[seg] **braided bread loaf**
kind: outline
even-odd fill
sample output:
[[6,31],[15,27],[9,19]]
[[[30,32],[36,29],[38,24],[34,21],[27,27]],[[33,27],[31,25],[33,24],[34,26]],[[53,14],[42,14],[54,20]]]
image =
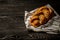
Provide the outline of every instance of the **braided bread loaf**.
[[32,13],[31,17],[32,16],[30,19],[30,25],[35,26],[33,27],[37,27],[44,24],[50,19],[51,19],[51,18],[53,14],[53,10],[50,8],[46,8],[48,7],[44,6],[39,8],[33,13]]

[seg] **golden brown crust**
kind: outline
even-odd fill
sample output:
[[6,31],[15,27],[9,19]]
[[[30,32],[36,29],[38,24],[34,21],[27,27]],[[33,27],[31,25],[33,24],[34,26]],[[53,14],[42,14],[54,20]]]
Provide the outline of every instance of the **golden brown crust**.
[[53,10],[50,8],[45,7],[47,6],[43,6],[39,8],[33,13],[31,18],[30,19],[30,24],[35,27],[37,27],[46,23],[51,17],[53,13]]
[[32,22],[37,19],[39,19],[39,17],[37,16],[32,16],[30,19],[31,23]]
[[40,15],[39,18],[40,21],[39,21],[41,25],[45,23],[46,23],[46,19],[44,15]]
[[44,9],[43,11],[44,15],[48,20],[50,16],[50,12],[48,10]]
[[32,26],[36,27],[40,25],[39,22],[39,20],[34,20],[32,24]]
[[41,12],[38,8],[35,13],[32,14],[32,16],[40,16],[38,15],[42,14],[42,10]]

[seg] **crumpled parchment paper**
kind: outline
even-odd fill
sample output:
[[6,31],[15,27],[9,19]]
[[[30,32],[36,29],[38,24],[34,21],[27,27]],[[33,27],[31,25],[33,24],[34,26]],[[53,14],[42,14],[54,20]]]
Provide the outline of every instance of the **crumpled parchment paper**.
[[36,28],[30,25],[29,22],[31,15],[36,9],[33,10],[29,12],[27,11],[25,11],[24,21],[26,26],[26,29],[32,30],[38,32],[44,31],[45,32],[51,34],[59,34],[60,32],[60,17],[56,11],[48,4],[44,6],[46,6],[52,8],[55,14],[54,18],[53,16],[52,19],[50,19],[47,23]]

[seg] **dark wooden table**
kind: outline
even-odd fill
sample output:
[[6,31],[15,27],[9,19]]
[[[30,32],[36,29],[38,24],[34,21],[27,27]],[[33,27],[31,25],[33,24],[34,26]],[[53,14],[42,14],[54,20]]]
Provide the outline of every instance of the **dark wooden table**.
[[58,40],[60,38],[60,34],[54,35],[54,34],[40,33],[42,32],[38,33],[32,32],[28,32],[25,27],[24,20],[24,11],[27,10],[29,11],[41,6],[49,3],[59,14],[60,12],[59,13],[60,8],[59,10],[60,5],[59,7],[59,1],[57,0],[58,1],[48,0],[0,0],[0,40],[21,40],[21,39],[25,40],[30,39],[28,40],[35,39],[48,40],[53,40],[57,39]]

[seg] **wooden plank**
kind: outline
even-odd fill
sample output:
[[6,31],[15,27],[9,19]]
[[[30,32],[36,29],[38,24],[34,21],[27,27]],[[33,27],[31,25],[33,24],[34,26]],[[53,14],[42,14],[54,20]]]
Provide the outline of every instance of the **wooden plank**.
[[48,3],[52,5],[56,10],[57,8],[58,13],[59,11],[59,4],[58,6],[59,2],[57,1],[58,2],[50,0],[49,1],[45,0],[0,0],[0,39],[3,40],[20,40],[18,39],[22,40],[20,39],[26,39],[24,40],[31,39],[29,40],[34,39],[48,40],[52,40],[57,39],[58,40],[60,37],[60,35],[54,35],[45,33],[41,33],[40,31],[40,33],[36,33],[31,31],[28,32],[25,27],[24,20],[24,12],[25,10],[30,11],[36,8],[46,4]]

